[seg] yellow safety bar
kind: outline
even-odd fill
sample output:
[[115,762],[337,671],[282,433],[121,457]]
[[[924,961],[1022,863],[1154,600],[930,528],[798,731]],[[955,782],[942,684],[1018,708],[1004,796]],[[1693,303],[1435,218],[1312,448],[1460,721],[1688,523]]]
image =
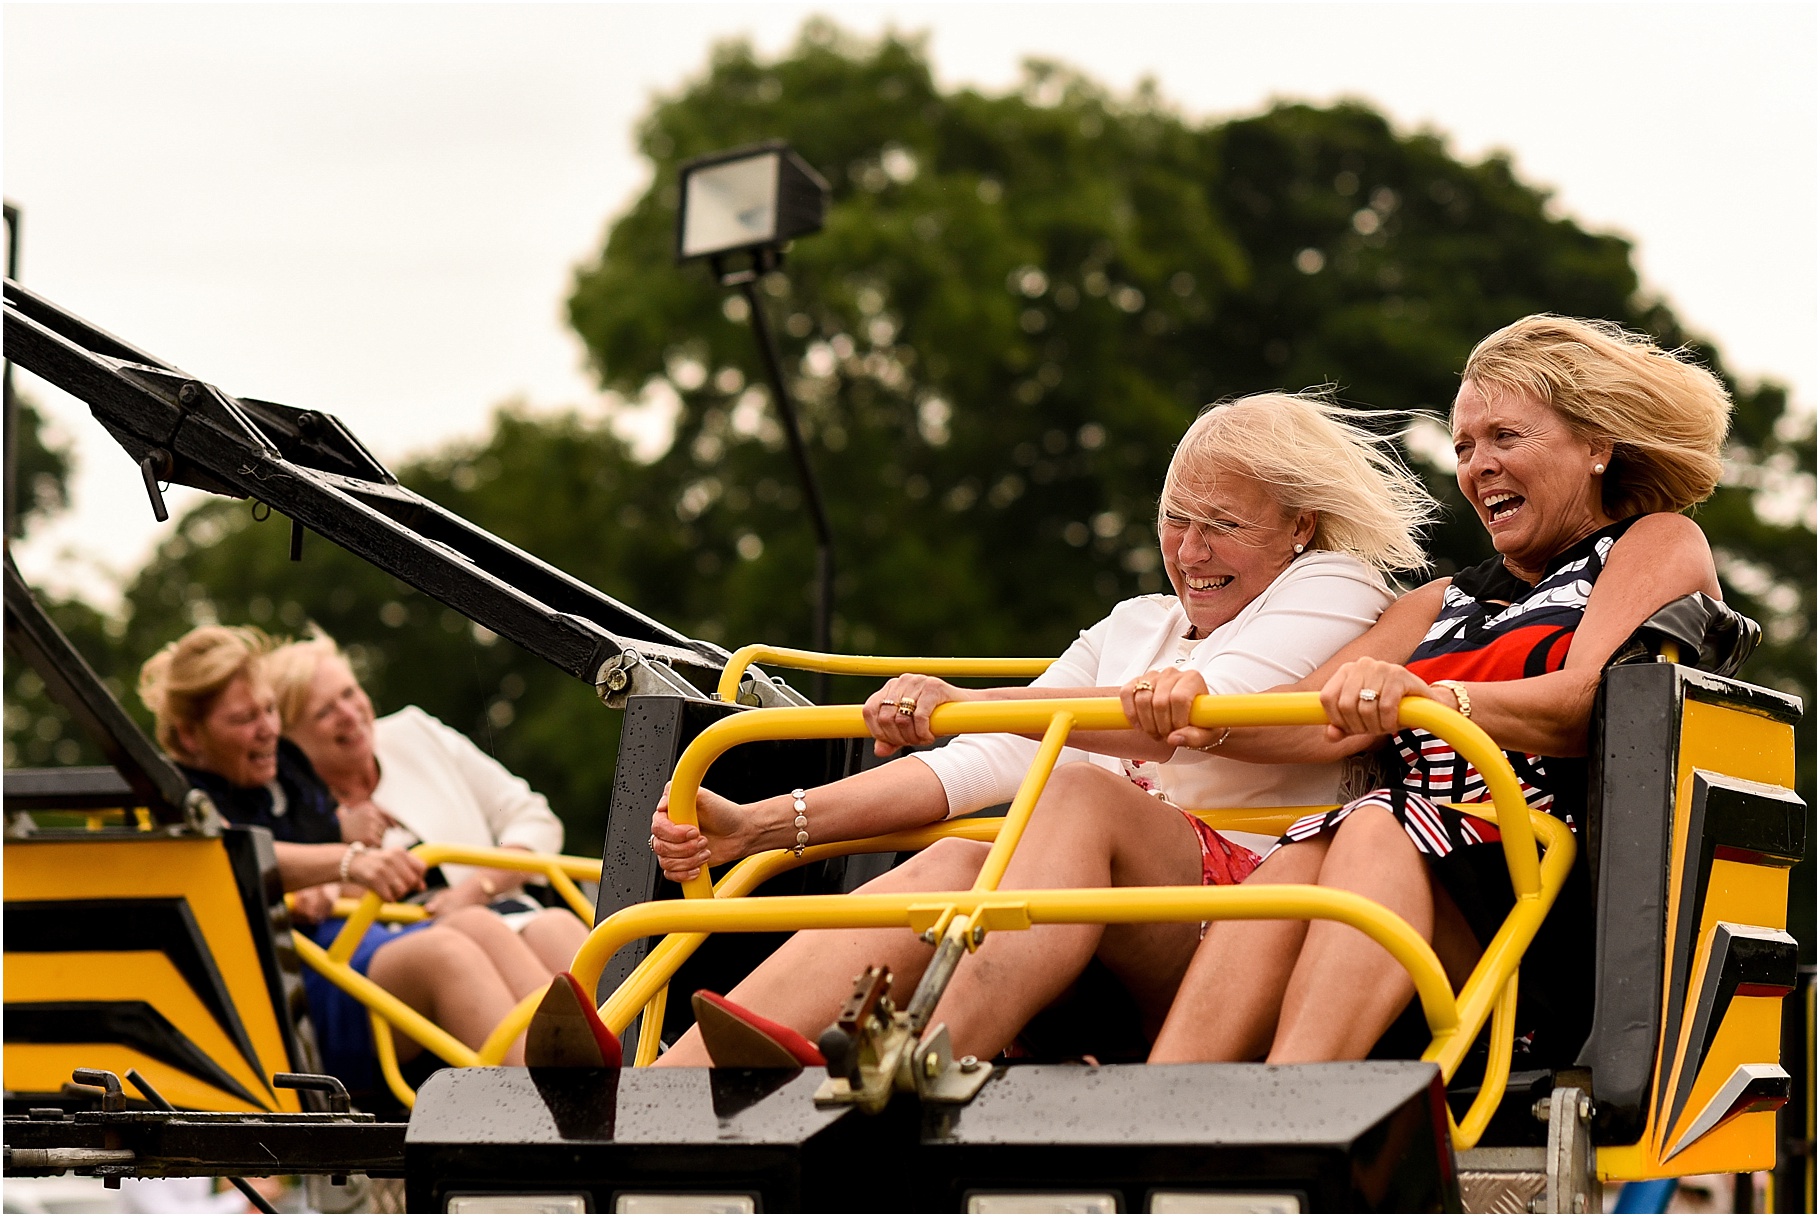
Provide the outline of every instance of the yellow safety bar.
[[747,669],[755,663],[766,663],[783,668],[840,675],[893,676],[911,672],[936,676],[983,677],[1034,677],[1043,673],[1054,660],[1050,658],[946,658],[843,655],[758,644],[752,644],[735,651],[724,667],[715,694],[722,702],[735,702],[739,685]]
[[[394,1028],[454,1066],[497,1064],[530,1020],[542,992],[530,993],[510,1011],[478,1050],[468,1047],[413,1008],[353,969],[348,962],[365,933],[376,921],[413,922],[428,916],[420,905],[383,903],[377,893],[369,891],[359,900],[336,900],[335,914],[348,920],[326,950],[300,932],[293,931],[293,941],[301,959],[368,1009],[380,1071],[391,1092],[408,1108],[416,1096],[399,1071],[395,1047],[388,1029]],[[593,924],[593,909],[575,881],[599,879],[601,862],[580,856],[536,854],[521,850],[487,849],[426,842],[409,851],[428,867],[448,863],[520,871],[541,876],[588,926]]]
[[[676,969],[710,932],[906,926],[920,933],[964,916],[978,933],[1053,923],[1124,923],[1226,919],[1332,919],[1355,927],[1381,944],[1410,972],[1433,1037],[1424,1059],[1435,1061],[1449,1081],[1493,1010],[1493,1062],[1455,1142],[1464,1149],[1477,1141],[1507,1082],[1518,965],[1571,868],[1575,843],[1565,823],[1529,809],[1502,751],[1478,726],[1432,700],[1408,697],[1401,706],[1403,722],[1443,737],[1484,776],[1492,803],[1467,805],[1472,814],[1497,823],[1516,903],[1456,998],[1430,945],[1402,919],[1361,896],[1311,885],[995,892],[989,884],[968,892],[745,898],[761,881],[787,868],[838,854],[914,848],[952,834],[996,842],[988,861],[994,885],[1017,842],[1004,840],[1000,827],[1022,828],[1069,729],[1114,730],[1129,726],[1116,698],[946,704],[933,711],[932,728],[939,734],[1045,731],[1045,743],[1005,821],[964,821],[870,839],[808,848],[800,860],[782,849],[745,858],[714,885],[705,873],[683,884],[685,900],[643,903],[620,911],[595,928],[570,969],[584,986],[594,985],[614,951],[639,937],[667,934],[599,1010],[608,1027],[621,1032],[642,1007],[647,1015],[635,1063],[648,1064],[656,1048],[650,1017]],[[670,816],[692,825],[701,778],[714,759],[737,744],[775,738],[848,738],[866,735],[860,707],[807,707],[747,711],[710,726],[683,752],[671,785]],[[1327,722],[1315,693],[1200,697],[1191,716],[1196,726],[1317,725]],[[1233,829],[1277,829],[1309,808],[1200,813],[1212,824]]]

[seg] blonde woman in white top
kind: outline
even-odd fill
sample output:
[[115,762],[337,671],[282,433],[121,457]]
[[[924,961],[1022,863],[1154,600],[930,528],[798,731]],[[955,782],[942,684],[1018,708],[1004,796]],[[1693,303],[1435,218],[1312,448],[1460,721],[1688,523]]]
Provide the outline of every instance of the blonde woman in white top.
[[[1215,693],[1258,692],[1299,680],[1368,628],[1394,597],[1384,575],[1424,564],[1414,533],[1434,508],[1421,484],[1336,405],[1308,395],[1262,394],[1211,408],[1189,428],[1172,460],[1157,516],[1162,558],[1175,594],[1140,597],[1117,606],[1028,687],[973,691],[914,674],[892,680],[866,703],[878,753],[934,743],[928,712],[949,700],[1120,695],[1138,730],[1074,733],[1002,881],[1007,889],[1238,882],[1258,861],[1245,842],[1217,835],[1182,808],[1334,802],[1342,775],[1338,765],[1253,766],[1160,743],[1169,715],[1142,674],[1174,665],[1194,669]],[[956,1054],[994,1057],[1098,955],[1130,990],[1154,1035],[1199,940],[1192,924],[1052,926],[992,937],[957,972],[934,1017],[949,1024]],[[853,839],[967,814],[1011,798],[1036,745],[1018,736],[968,736],[806,793],[803,802],[811,841]],[[932,950],[907,931],[810,931],[797,934],[728,995],[746,1010],[811,1038],[830,1022],[859,970],[878,963],[891,967],[900,1001],[917,982]],[[791,795],[740,806],[703,790],[697,828],[674,824],[661,803],[653,820],[653,847],[667,876],[682,881],[711,865],[798,841]],[[973,882],[988,846],[951,838],[931,847],[862,891],[963,889]],[[689,1031],[659,1064],[708,1064],[698,1029]]]
[[[405,848],[422,841],[559,854],[564,828],[541,795],[462,735],[413,705],[380,719],[334,640],[321,633],[277,648],[265,662],[275,689],[285,736],[298,745],[339,802],[345,839],[388,848]],[[425,908],[440,919],[458,913],[457,929],[489,939],[485,944],[530,973],[536,984],[569,964],[588,930],[568,909],[545,909],[523,896],[524,871],[447,864],[440,868],[449,885],[431,893]],[[479,915],[491,907],[504,915]]]

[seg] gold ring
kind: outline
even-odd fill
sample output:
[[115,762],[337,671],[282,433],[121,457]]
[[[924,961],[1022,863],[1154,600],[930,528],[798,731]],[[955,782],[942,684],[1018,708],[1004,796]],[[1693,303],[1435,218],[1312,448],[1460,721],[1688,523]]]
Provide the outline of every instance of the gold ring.
[[1141,680],[1134,685],[1134,691],[1141,692],[1151,691],[1153,687],[1152,683],[1147,680]]
[[1379,692],[1374,689],[1365,688],[1360,690],[1357,696],[1357,700],[1363,703],[1368,703],[1375,702],[1379,697]]

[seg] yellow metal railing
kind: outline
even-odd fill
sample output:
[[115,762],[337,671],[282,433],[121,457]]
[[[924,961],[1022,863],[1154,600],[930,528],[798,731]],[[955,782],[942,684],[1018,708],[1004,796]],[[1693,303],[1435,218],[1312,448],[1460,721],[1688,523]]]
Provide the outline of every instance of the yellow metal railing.
[[735,702],[739,685],[748,667],[761,662],[788,669],[840,675],[882,676],[889,677],[912,672],[931,676],[1032,678],[1043,673],[1054,661],[1050,658],[1025,658],[959,657],[941,658],[844,655],[754,644],[736,650],[723,669],[715,694],[722,702]]
[[[1445,738],[1486,780],[1491,803],[1469,805],[1472,814],[1497,824],[1516,899],[1512,910],[1457,996],[1429,943],[1400,917],[1352,893],[1307,884],[999,892],[994,889],[1070,729],[1119,730],[1129,726],[1116,698],[945,704],[934,711],[931,727],[939,734],[1044,731],[1044,744],[1005,821],[962,821],[857,841],[810,847],[799,860],[783,849],[745,858],[714,884],[705,871],[683,885],[685,900],[644,903],[616,912],[591,933],[570,969],[585,988],[596,985],[607,961],[622,945],[650,935],[666,935],[599,1009],[604,1023],[620,1032],[644,1009],[637,1064],[648,1064],[657,1052],[652,1017],[676,970],[709,933],[904,926],[915,931],[945,930],[960,916],[975,934],[1059,923],[1128,923],[1225,919],[1330,919],[1352,926],[1382,945],[1410,974],[1433,1037],[1423,1059],[1435,1061],[1449,1081],[1487,1020],[1492,1019],[1493,1060],[1478,1097],[1454,1136],[1461,1148],[1475,1143],[1501,1097],[1508,1073],[1518,965],[1572,866],[1575,844],[1565,823],[1527,808],[1514,774],[1496,744],[1475,724],[1429,699],[1404,699],[1402,721]],[[948,835],[995,842],[978,887],[965,892],[746,898],[759,882],[793,866],[840,854],[918,848]],[[693,825],[700,781],[713,760],[737,744],[777,738],[852,738],[866,735],[860,707],[806,707],[746,711],[708,727],[684,752],[671,783],[670,818]],[[1200,698],[1191,717],[1196,726],[1319,725],[1327,721],[1316,694],[1259,694]],[[1217,827],[1271,832],[1310,808],[1197,813]]]
[[[472,1049],[382,987],[355,971],[348,962],[368,929],[377,921],[415,922],[428,916],[422,906],[382,902],[377,893],[369,891],[360,900],[336,900],[335,915],[347,917],[346,923],[326,949],[295,930],[292,939],[301,959],[367,1008],[381,1073],[392,1093],[408,1108],[416,1095],[400,1075],[391,1028],[455,1066],[498,1064],[529,1022],[542,992],[530,993],[509,1012],[479,1049]],[[542,877],[586,924],[593,924],[593,909],[575,881],[598,879],[601,863],[593,858],[427,843],[410,850],[427,867],[448,863],[519,871]]]

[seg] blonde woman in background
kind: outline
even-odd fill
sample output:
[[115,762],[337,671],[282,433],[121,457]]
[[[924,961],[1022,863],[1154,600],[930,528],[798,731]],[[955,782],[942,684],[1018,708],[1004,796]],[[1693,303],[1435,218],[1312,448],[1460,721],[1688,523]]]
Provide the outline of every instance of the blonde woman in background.
[[[400,900],[423,886],[424,866],[404,850],[344,841],[334,799],[297,746],[281,738],[276,699],[263,665],[273,643],[253,627],[202,626],[165,647],[145,663],[139,677],[139,696],[155,716],[157,741],[229,822],[270,830],[283,886],[301,896],[294,915],[312,939],[326,947],[344,923],[326,916],[340,886],[376,891],[386,901]],[[462,909],[458,916],[396,928],[374,926],[350,959],[351,966],[476,1049],[523,995],[541,986],[549,976],[508,931],[503,931],[521,956],[500,955],[497,933],[482,919],[499,920],[484,909]],[[366,1009],[314,970],[304,969],[305,992],[326,1069],[357,1091],[379,1088]],[[395,1037],[400,1060],[409,1061],[422,1050],[405,1037]],[[507,1052],[506,1063],[522,1062],[522,1039]]]
[[[462,735],[413,705],[379,719],[345,655],[332,639],[318,632],[311,638],[278,647],[267,659],[285,737],[301,749],[343,808],[342,822],[350,838],[375,846],[408,847],[422,841],[553,854],[561,853],[564,828],[544,798]],[[492,909],[502,916],[488,934],[515,931],[541,966],[536,983],[567,967],[587,935],[587,928],[568,908],[544,908],[523,893],[524,872],[448,864],[440,868],[448,885],[434,889],[424,904],[438,918],[461,909]]]

